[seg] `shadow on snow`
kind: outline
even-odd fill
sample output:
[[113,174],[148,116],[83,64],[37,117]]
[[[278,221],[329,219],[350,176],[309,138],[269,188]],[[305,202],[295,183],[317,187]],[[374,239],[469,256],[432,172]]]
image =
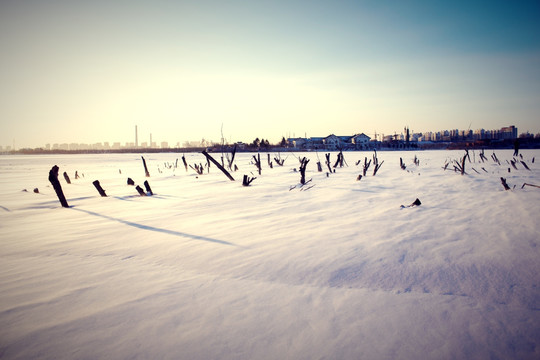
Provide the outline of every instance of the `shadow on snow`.
[[144,225],[112,217],[94,212],[91,211],[73,207],[69,208],[75,210],[82,212],[107,219],[107,220],[116,221],[125,225],[132,226],[141,229],[150,231],[159,232],[171,235],[198,240],[200,240],[227,245],[236,246],[235,244],[225,241],[202,236],[190,234],[185,233],[156,227]]

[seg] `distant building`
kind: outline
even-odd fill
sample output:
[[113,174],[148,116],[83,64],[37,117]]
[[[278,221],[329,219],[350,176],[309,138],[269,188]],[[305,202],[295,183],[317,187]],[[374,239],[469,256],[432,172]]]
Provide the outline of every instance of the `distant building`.
[[504,140],[512,140],[518,138],[518,134],[517,133],[518,131],[516,127],[512,125],[513,126],[505,127],[501,128],[500,133],[499,139]]
[[371,138],[362,132],[361,134],[357,134],[351,137],[351,141],[354,146],[354,148],[358,150],[363,149],[368,149]]
[[341,148],[342,140],[341,138],[333,134],[331,134],[323,139],[324,148],[327,150],[336,150],[339,148]]

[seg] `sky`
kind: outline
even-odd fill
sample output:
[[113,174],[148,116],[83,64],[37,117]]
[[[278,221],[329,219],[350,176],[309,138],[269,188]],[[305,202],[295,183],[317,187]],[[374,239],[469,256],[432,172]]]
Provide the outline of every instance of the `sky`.
[[312,136],[401,133],[406,125],[415,132],[449,129],[496,129],[515,124],[520,132],[540,133],[540,7],[540,1],[339,1],[244,1],[238,0],[222,1],[61,1],[1,0],[0,5],[0,146],[41,147],[48,143],[134,142],[136,125],[140,141],[168,141],[169,145],[202,139],[252,142],[256,137],[278,142],[284,136]]

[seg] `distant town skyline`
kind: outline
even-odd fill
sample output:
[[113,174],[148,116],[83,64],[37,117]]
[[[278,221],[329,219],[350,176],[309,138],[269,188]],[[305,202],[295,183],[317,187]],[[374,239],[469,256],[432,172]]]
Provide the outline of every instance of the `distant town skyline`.
[[[524,136],[539,139],[540,133],[519,132],[518,128],[512,124],[499,129],[445,129],[432,131],[416,132],[405,127],[403,132],[396,132],[389,134],[375,133],[373,137],[361,131],[349,134],[337,133],[333,132],[325,135],[307,136],[307,133],[302,136],[285,136],[275,141],[260,136],[248,141],[227,139],[216,141],[209,139],[205,139],[171,143],[164,141],[152,141],[152,135],[149,136],[150,141],[140,141],[137,126],[135,129],[133,142],[111,142],[81,143],[72,142],[56,143],[47,143],[43,146],[25,149],[39,149],[50,151],[107,150],[138,149],[164,149],[210,147],[222,144],[228,145],[237,144],[251,145],[255,139],[266,140],[272,145],[278,145],[284,138],[290,146],[297,139],[309,139],[317,141],[330,137],[348,137],[352,138],[360,135],[364,136],[363,141],[371,141],[388,142],[394,140],[404,141],[408,130],[410,142],[440,142],[490,140],[511,140]],[[0,151],[21,150],[10,146],[0,146]]]
[[513,123],[523,132],[540,133],[540,2],[536,0],[510,1],[364,1],[234,0],[226,2],[215,0],[100,1],[6,1],[0,2],[0,125],[0,145],[33,148],[55,143],[132,142],[133,128],[137,124],[142,139],[152,133],[156,141],[173,144],[205,138],[218,141],[223,138],[249,142],[256,137],[265,136],[274,141],[282,137],[337,133],[352,134],[360,129],[367,134],[399,132],[405,125],[418,132],[440,129],[500,128]]

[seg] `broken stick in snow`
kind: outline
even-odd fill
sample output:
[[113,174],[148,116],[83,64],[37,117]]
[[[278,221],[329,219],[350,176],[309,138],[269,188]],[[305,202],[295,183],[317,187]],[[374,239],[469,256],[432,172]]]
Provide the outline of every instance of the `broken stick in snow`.
[[184,164],[186,172],[188,171],[188,165],[185,157],[183,154],[182,159],[182,160]]
[[146,180],[144,183],[144,185],[146,189],[147,194],[149,195],[153,195],[153,193],[151,189],[148,181]]
[[523,161],[520,161],[525,168],[530,171],[530,169],[527,164]]
[[97,190],[99,194],[103,197],[107,197],[107,196],[104,190],[101,186],[99,180],[95,180],[93,183],[93,184]]
[[255,162],[255,164],[258,170],[259,175],[261,175],[262,168],[261,165],[260,156],[260,152],[259,154],[258,152],[257,157],[254,155],[253,154],[253,158]]
[[525,186],[529,186],[533,187],[540,188],[540,186],[538,185],[531,184],[525,183],[524,183],[521,188],[523,189]]
[[68,184],[71,184],[71,182],[69,177],[67,173],[68,172],[64,172],[63,174],[64,178]]
[[500,179],[503,186],[505,190],[510,190],[510,188],[506,182],[506,179],[502,177]]
[[150,175],[147,168],[146,162],[143,156],[141,156],[143,163],[145,171],[145,175],[146,177],[150,177]]
[[306,182],[305,179],[305,175],[306,167],[308,163],[310,160],[305,157],[301,159],[300,171],[301,175],[301,183],[303,186]]
[[366,156],[365,158],[363,170],[363,175],[365,178],[366,174],[366,173],[369,168],[371,164],[371,158],[368,163],[367,158]]
[[49,173],[49,178],[48,178],[52,185],[57,195],[62,206],[68,208],[69,206],[64,195],[62,190],[61,185],[58,179],[59,167],[55,165],[51,169]]
[[333,172],[331,167],[330,158],[330,153],[326,153],[325,155],[326,159],[326,163],[330,173],[332,173]]
[[275,162],[280,166],[283,166],[284,164],[285,159],[281,159],[281,157],[279,153],[278,152],[277,156],[274,157]]
[[376,150],[374,150],[374,153],[373,158],[374,162],[373,162],[375,167],[373,172],[373,176],[375,176],[377,172],[380,168],[384,162],[384,160],[379,164]]
[[203,149],[202,154],[206,156],[206,158],[216,165],[231,181],[235,181],[234,179],[226,169],[210,155],[205,151]]
[[243,176],[243,181],[242,185],[244,186],[248,186],[250,185],[252,181],[256,179],[256,177],[249,178],[248,174]]

